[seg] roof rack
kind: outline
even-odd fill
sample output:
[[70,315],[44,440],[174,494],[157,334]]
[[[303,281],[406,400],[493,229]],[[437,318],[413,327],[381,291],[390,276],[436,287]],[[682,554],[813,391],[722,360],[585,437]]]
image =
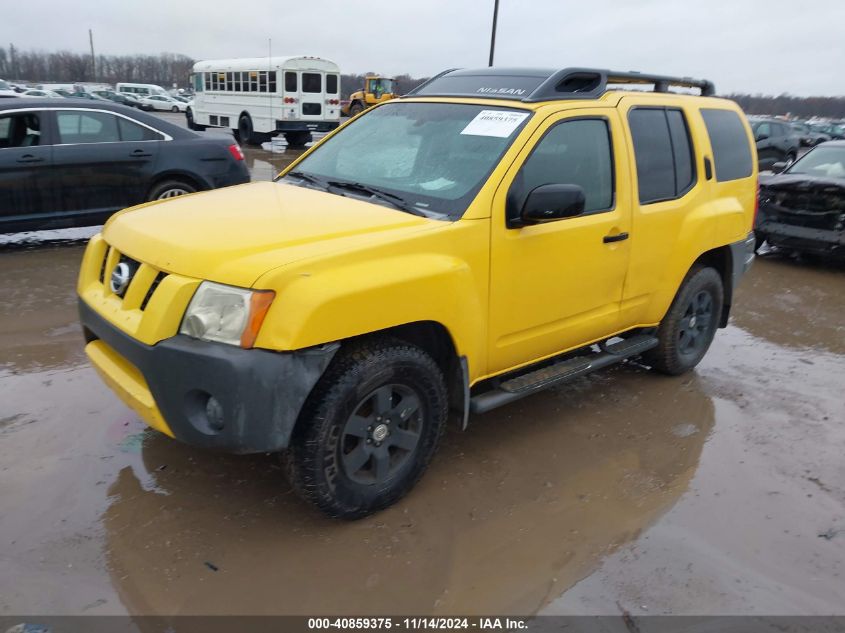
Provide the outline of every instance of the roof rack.
[[670,87],[678,87],[699,89],[702,96],[714,96],[715,85],[709,80],[648,74],[631,71],[625,72],[586,68],[567,68],[559,70],[532,69],[484,68],[480,69],[452,69],[441,72],[411,91],[404,96],[466,96],[519,100],[525,102],[574,99],[595,99],[606,93],[610,84],[653,85],[653,92],[668,93]]

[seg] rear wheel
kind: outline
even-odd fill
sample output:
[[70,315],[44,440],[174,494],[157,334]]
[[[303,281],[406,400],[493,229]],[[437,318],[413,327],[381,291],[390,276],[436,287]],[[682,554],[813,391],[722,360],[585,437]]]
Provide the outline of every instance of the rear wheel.
[[179,110],[178,106],[173,106],[171,109],[172,112],[177,113],[179,112]]
[[240,117],[237,132],[238,132],[237,137],[239,142],[245,145],[259,145],[267,139],[268,135],[260,133],[254,131],[251,117],[247,114],[245,114]]
[[724,297],[721,277],[715,269],[709,267],[697,266],[690,271],[681,286],[669,310],[658,328],[658,346],[644,355],[644,359],[653,367],[660,372],[671,375],[677,375],[687,372],[698,364],[708,350],[720,321]]
[[311,133],[306,131],[299,131],[295,132],[289,132],[284,134],[288,147],[293,148],[303,148],[305,145],[313,140]]
[[295,430],[286,459],[288,476],[295,492],[330,516],[349,519],[360,518],[395,503],[409,491],[423,474],[434,454],[444,429],[447,412],[447,392],[442,372],[430,356],[420,349],[397,340],[388,339],[357,346],[341,353],[318,384],[305,407]]
[[197,191],[196,187],[192,184],[182,180],[173,179],[162,182],[156,185],[151,189],[147,199],[149,201],[166,199],[176,197]]

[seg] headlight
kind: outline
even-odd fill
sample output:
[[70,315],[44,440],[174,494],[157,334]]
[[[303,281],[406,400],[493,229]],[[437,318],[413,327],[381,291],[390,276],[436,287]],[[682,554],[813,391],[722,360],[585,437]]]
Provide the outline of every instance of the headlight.
[[200,284],[187,309],[180,328],[180,333],[203,340],[218,342],[249,348],[253,346],[265,316],[274,298],[274,291],[254,291],[205,281]]

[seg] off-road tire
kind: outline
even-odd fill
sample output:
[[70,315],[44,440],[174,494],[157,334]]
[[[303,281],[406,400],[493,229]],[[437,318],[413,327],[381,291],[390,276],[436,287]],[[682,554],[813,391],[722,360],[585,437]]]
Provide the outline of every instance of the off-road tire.
[[[667,313],[658,328],[658,346],[644,354],[644,360],[656,370],[667,375],[680,375],[694,368],[701,360],[709,348],[720,322],[724,298],[724,290],[721,276],[714,268],[697,265],[691,269],[682,283]],[[703,293],[710,296],[710,316],[707,328],[698,335],[696,347],[692,350],[683,351],[682,330],[688,329],[689,323],[688,313],[694,301]]]
[[[420,478],[431,461],[445,428],[448,406],[447,390],[442,372],[433,359],[423,350],[396,339],[384,338],[355,344],[341,350],[317,385],[303,408],[284,460],[288,479],[298,495],[331,517],[347,519],[361,518],[391,505],[407,494]],[[414,419],[419,431],[419,438],[413,450],[405,454],[396,472],[382,482],[362,483],[348,474],[344,454],[345,429],[369,394],[394,385],[402,385],[418,396],[420,415]]]
[[360,102],[356,102],[350,105],[349,112],[349,116],[352,117],[358,114],[364,110],[363,106]]

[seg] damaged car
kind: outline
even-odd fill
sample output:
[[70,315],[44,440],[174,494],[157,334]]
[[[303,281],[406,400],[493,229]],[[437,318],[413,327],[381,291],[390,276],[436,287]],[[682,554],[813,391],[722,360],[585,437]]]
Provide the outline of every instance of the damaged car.
[[765,242],[772,246],[807,253],[840,257],[845,257],[845,141],[831,141],[818,146],[790,166],[785,163],[776,163],[772,169],[774,175],[760,177],[759,212],[754,225],[757,249]]

